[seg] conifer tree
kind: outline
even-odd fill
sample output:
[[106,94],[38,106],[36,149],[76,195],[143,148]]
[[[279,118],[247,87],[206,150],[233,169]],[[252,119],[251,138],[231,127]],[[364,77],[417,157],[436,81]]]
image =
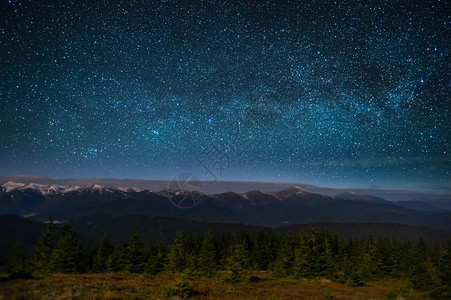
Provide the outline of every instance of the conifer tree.
[[383,273],[382,262],[380,256],[378,252],[378,248],[374,239],[370,236],[365,244],[362,244],[361,246],[359,258],[358,271],[360,275],[364,281],[369,281],[375,278],[380,278]]
[[[303,278],[310,277],[311,273],[309,263],[311,253],[308,245],[307,244],[307,240],[308,238],[302,231],[299,235],[299,240],[298,245],[294,251],[294,261],[292,273],[295,278]],[[286,266],[289,267],[289,265]]]
[[350,267],[349,265],[346,272],[347,276],[347,279],[346,284],[350,286],[356,287],[357,286],[363,286],[364,284],[364,282],[358,271],[356,266],[352,265],[352,261]]
[[127,249],[127,271],[131,273],[143,273],[146,265],[148,256],[147,255],[147,251],[144,244],[141,240],[140,232],[135,228],[132,234],[131,242]]
[[122,243],[118,243],[114,248],[114,249],[108,258],[106,262],[106,265],[108,272],[116,273],[125,271],[127,266],[126,253],[126,248],[124,244]]
[[291,276],[293,272],[294,256],[294,250],[296,245],[295,238],[291,233],[285,234],[280,243],[280,246],[277,258],[272,268],[275,276],[278,277],[287,277]]
[[167,258],[168,261],[165,270],[169,273],[179,273],[183,272],[186,266],[186,259],[185,255],[186,255],[184,247],[185,247],[185,239],[183,235],[179,232],[178,232],[173,243],[169,246],[169,250]]
[[107,261],[113,250],[114,249],[107,236],[105,234],[100,243],[97,251],[93,258],[93,262],[92,271],[97,273],[101,273],[107,271]]
[[405,243],[399,244],[398,248],[397,248],[396,252],[392,253],[392,256],[396,265],[396,267],[392,273],[395,276],[403,278],[407,278],[411,275],[416,256],[414,247],[410,241]]
[[80,271],[80,267],[81,247],[79,240],[78,233],[73,230],[73,225],[72,220],[64,226],[59,240],[56,248],[53,252],[50,262],[51,271],[57,273],[76,273]]
[[430,295],[438,299],[451,299],[451,283],[450,285],[451,279],[451,241],[447,241],[438,249],[439,257],[436,266],[438,273],[439,278],[441,285],[435,287]]
[[150,247],[149,251],[149,255],[146,266],[145,272],[149,274],[157,274],[161,273],[164,269],[164,265],[166,264],[166,254],[165,247],[164,247],[161,242],[162,236],[161,230],[158,236],[157,242]]
[[307,241],[309,252],[307,263],[308,261],[309,270],[308,277],[320,277],[327,276],[329,272],[328,245],[329,243],[329,237],[324,230],[319,231],[315,231],[311,230],[309,234],[309,238]]
[[267,270],[269,266],[274,260],[277,253],[276,248],[274,244],[273,237],[269,232],[260,231],[253,239],[252,258],[253,263],[252,264],[253,268],[259,270]]
[[54,219],[50,218],[46,226],[46,231],[42,235],[40,239],[39,243],[35,251],[35,255],[34,260],[36,270],[42,273],[47,273],[51,271],[50,261],[53,253],[57,245],[58,241],[56,233]]
[[217,267],[216,260],[216,252],[215,247],[210,231],[203,237],[200,250],[198,262],[198,269],[200,274],[209,277],[213,276],[216,271]]
[[411,280],[415,288],[418,289],[432,291],[436,289],[441,286],[441,282],[438,271],[432,263],[429,257],[425,261],[417,262],[414,267],[411,277]]
[[30,277],[32,272],[30,265],[23,251],[22,247],[22,243],[18,239],[13,245],[8,264],[7,268],[9,272],[11,277]]
[[224,270],[227,264],[227,259],[230,255],[230,246],[232,242],[230,233],[226,234],[222,233],[224,234],[214,236],[216,247],[217,259],[218,269]]
[[393,271],[394,266],[394,262],[393,255],[395,251],[394,246],[389,239],[378,239],[374,255],[374,258],[377,264],[379,265],[380,269],[377,273],[377,276],[386,277],[390,275]]
[[230,273],[228,275],[225,279],[231,282],[236,282],[242,280],[242,275],[247,269],[249,262],[249,254],[245,244],[243,243],[232,243],[231,248],[230,255],[227,260],[227,269]]
[[438,265],[439,265],[440,275],[442,282],[447,283],[451,283],[451,241],[448,241],[444,242],[442,247],[440,251],[441,251],[441,254],[440,259]]
[[185,270],[190,273],[194,273],[194,272],[198,271],[198,260],[201,244],[202,238],[198,239],[193,238],[190,234],[185,240],[184,248],[185,256]]
[[328,256],[330,268],[330,273],[329,275],[331,280],[338,280],[342,274],[343,270],[342,265],[346,258],[347,258],[346,254],[346,250],[344,242],[336,236],[331,237],[328,250]]

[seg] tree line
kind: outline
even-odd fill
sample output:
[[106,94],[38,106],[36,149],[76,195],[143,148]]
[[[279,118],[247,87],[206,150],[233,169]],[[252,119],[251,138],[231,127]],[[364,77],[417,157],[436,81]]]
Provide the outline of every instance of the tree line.
[[74,230],[72,222],[66,223],[59,235],[51,218],[32,255],[25,256],[20,250],[20,245],[15,246],[6,269],[12,274],[91,273],[108,273],[185,274],[210,277],[217,276],[226,281],[240,281],[248,271],[270,271],[276,277],[317,279],[324,278],[354,286],[361,286],[375,279],[398,278],[410,280],[414,288],[429,291],[432,295],[451,296],[450,288],[451,278],[451,241],[429,246],[422,238],[416,243],[385,239],[366,238],[345,240],[331,234],[325,230],[316,230],[312,227],[306,232],[280,234],[269,231],[263,231],[251,234],[243,231],[214,235],[209,232],[201,236],[188,236],[178,233],[172,243],[164,245],[160,239],[149,247],[145,246],[137,229],[133,230],[129,242],[112,243],[106,235],[97,245],[83,246],[80,242],[78,233]]

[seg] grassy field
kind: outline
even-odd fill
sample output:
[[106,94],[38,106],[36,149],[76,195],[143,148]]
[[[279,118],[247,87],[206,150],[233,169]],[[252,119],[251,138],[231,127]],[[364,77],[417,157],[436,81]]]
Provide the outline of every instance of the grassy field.
[[[407,299],[425,299],[422,295],[412,292],[407,282],[399,281],[379,281],[365,287],[353,287],[324,280],[315,281],[305,280],[279,279],[272,278],[266,273],[254,273],[247,276],[253,276],[254,282],[242,282],[234,284],[223,283],[217,278],[192,277],[189,281],[195,294],[189,299],[331,299],[395,299],[400,295]],[[62,275],[58,274],[34,279],[9,279],[5,276],[0,278],[0,299],[164,299],[162,291],[174,281],[171,277],[162,275],[152,276],[129,274],[96,274]]]

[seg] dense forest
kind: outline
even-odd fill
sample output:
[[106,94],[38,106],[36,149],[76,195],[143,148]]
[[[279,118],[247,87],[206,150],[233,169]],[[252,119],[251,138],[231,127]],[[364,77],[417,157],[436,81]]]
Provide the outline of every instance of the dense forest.
[[59,234],[56,230],[52,218],[33,253],[25,255],[21,249],[20,242],[16,243],[11,252],[10,258],[2,268],[13,277],[21,277],[59,273],[133,273],[156,274],[183,274],[189,276],[219,277],[225,282],[237,282],[245,279],[246,271],[270,271],[274,277],[302,278],[313,279],[325,278],[352,286],[361,286],[378,279],[399,278],[410,280],[415,289],[426,291],[432,296],[440,298],[451,298],[451,241],[434,245],[428,245],[421,239],[416,243],[374,238],[344,240],[324,230],[315,230],[312,226],[308,232],[301,231],[296,235],[288,233],[283,235],[267,231],[251,234],[243,232],[215,235],[208,233],[202,236],[186,236],[181,233],[177,234],[173,242],[168,245],[157,242],[147,248],[142,241],[138,229],[133,231],[129,242],[112,243],[106,236],[96,245],[82,245],[72,223],[67,223]]

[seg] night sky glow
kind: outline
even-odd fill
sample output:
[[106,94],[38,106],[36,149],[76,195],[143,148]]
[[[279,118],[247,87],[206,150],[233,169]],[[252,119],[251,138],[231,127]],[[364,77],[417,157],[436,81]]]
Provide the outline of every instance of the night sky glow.
[[182,172],[190,172],[205,180],[296,181],[327,186],[348,186],[448,190],[451,185],[451,114],[450,110],[451,72],[450,68],[451,22],[449,1],[113,1],[11,1],[1,1],[0,24],[0,174],[30,174],[59,178],[76,177],[103,177],[169,179]]

